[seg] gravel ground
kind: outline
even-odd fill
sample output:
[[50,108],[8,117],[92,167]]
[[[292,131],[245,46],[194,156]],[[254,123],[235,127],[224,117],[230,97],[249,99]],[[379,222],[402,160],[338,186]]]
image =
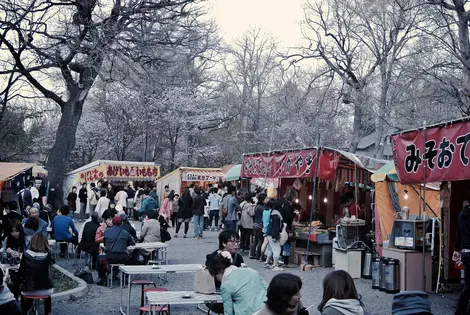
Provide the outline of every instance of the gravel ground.
[[[113,288],[89,285],[89,292],[86,296],[75,301],[59,302],[53,303],[53,314],[61,314],[105,314],[119,314],[120,293],[119,284],[115,283]],[[213,252],[218,246],[217,233],[205,231],[203,239],[198,240],[191,237],[184,239],[182,237],[174,238],[169,242],[168,255],[169,264],[204,263],[206,254]],[[322,297],[322,281],[325,275],[334,270],[330,268],[318,268],[308,272],[301,272],[296,268],[289,268],[284,271],[299,275],[303,280],[302,299],[305,306],[316,305],[310,310],[310,314],[321,314],[315,309]],[[366,311],[373,315],[391,314],[393,295],[387,294],[371,289],[371,280],[357,279],[356,285],[364,303]],[[458,296],[455,294],[442,296],[438,295],[431,295],[433,311],[435,315],[452,315]],[[161,285],[169,290],[192,290],[193,284],[193,274],[173,274],[168,276],[168,282]],[[250,259],[244,254],[245,262],[247,266],[258,270],[268,283],[277,272],[263,268],[261,263]],[[172,306],[171,314],[175,315],[192,314],[204,314],[197,310],[195,306],[176,306]],[[140,305],[140,287],[132,288],[131,314],[138,314],[138,305]],[[73,265],[73,261],[60,259],[57,263],[61,266],[73,272],[77,267]],[[192,226],[191,224],[188,236],[192,235]],[[174,229],[170,228],[170,233],[174,234]],[[98,276],[94,272],[95,282]],[[156,277],[154,281],[158,284]]]

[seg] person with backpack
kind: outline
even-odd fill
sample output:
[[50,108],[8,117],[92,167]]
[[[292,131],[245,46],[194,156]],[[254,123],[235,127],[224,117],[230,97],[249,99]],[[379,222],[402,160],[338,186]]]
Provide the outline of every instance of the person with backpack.
[[[281,252],[281,234],[284,225],[283,218],[279,210],[280,205],[276,204],[270,214],[269,223],[266,234],[267,234],[268,241],[273,255],[273,261],[272,270],[278,271],[282,271],[283,269],[279,267],[279,259]],[[269,256],[266,262],[265,267],[269,267]]]

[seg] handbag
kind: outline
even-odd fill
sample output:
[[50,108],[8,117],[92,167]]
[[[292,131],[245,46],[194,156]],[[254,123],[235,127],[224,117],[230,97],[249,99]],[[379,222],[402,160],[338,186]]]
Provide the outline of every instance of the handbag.
[[171,240],[171,236],[169,232],[167,230],[163,230],[162,228],[161,233],[161,242],[165,243],[166,242]]
[[[104,253],[103,254],[99,254],[97,257],[99,263],[103,268],[103,270],[107,273],[111,272],[111,267],[110,267],[108,254]],[[109,253],[111,253],[115,243],[117,241],[119,236],[122,231],[122,227],[115,240],[112,244],[110,248]]]
[[287,242],[291,243],[292,242],[296,241],[297,236],[296,235],[295,231],[293,229],[286,227],[286,231],[288,236]]

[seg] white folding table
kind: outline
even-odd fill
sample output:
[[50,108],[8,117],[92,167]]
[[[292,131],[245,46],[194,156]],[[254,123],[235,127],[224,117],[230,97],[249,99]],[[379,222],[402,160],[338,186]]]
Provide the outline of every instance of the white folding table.
[[192,291],[168,291],[164,292],[147,292],[146,295],[147,300],[151,307],[152,313],[154,315],[156,314],[154,306],[160,305],[164,306],[165,305],[183,305],[194,304],[217,303],[221,303],[223,302],[222,298],[220,294],[206,294],[196,293]]
[[[200,264],[181,264],[179,265],[135,265],[119,266],[120,274],[120,309],[121,313],[129,315],[130,310],[131,288],[130,284],[132,275],[154,275],[180,273],[190,273],[194,272],[198,269],[202,269],[204,266]],[[122,307],[122,301],[124,285],[126,276],[128,281],[128,291],[127,308],[127,312],[125,313]]]
[[167,252],[168,244],[161,242],[149,242],[147,243],[138,243],[134,245],[130,246],[127,247],[128,251],[132,251],[135,249],[145,249],[150,251],[155,250],[157,251],[157,256],[158,258],[158,253],[162,253],[162,257],[165,265],[168,263],[167,260]]

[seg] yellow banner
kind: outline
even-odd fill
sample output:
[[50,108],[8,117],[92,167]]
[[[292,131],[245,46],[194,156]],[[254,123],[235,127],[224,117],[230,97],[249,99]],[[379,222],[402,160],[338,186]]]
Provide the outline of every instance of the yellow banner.
[[90,182],[102,180],[131,181],[152,181],[158,179],[160,176],[160,166],[147,166],[143,165],[141,166],[121,164],[102,164],[91,169],[84,171],[79,174],[79,178],[81,182]]

